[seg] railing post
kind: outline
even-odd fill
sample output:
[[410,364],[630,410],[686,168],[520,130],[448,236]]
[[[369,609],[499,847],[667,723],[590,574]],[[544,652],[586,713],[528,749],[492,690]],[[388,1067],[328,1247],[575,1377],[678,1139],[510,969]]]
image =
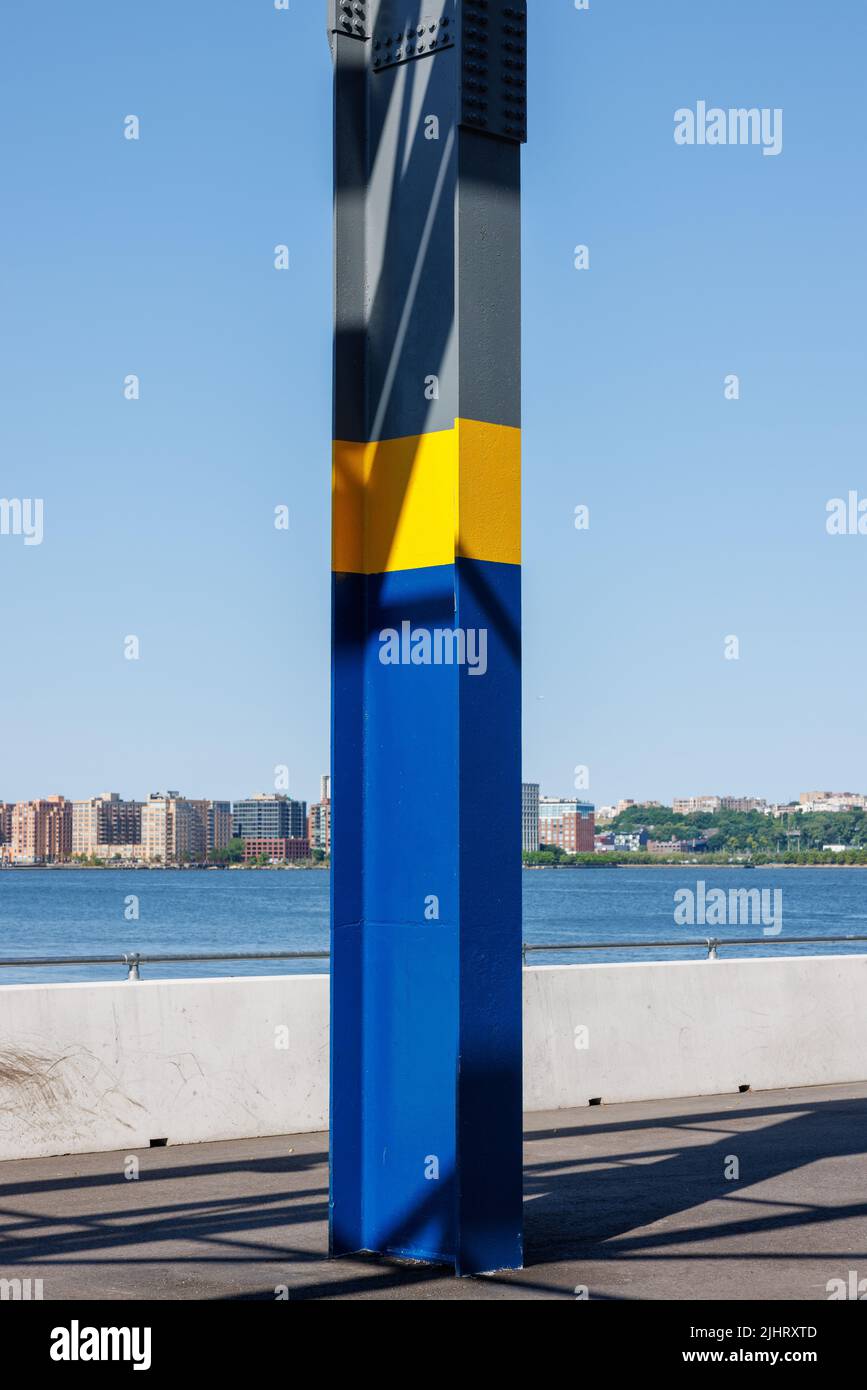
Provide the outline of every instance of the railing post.
[[712,960],[718,959],[718,947],[720,943],[718,939],[708,939],[706,945],[707,943],[708,954],[707,959]]
[[127,979],[131,981],[138,981],[140,978],[140,954],[136,952],[124,954],[123,958],[128,968]]

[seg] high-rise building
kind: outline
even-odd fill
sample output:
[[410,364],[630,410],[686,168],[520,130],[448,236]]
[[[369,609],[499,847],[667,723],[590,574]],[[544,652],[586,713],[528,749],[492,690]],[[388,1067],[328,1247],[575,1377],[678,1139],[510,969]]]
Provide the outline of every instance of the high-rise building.
[[247,840],[260,840],[307,839],[307,802],[293,800],[286,795],[260,794],[235,802],[233,806],[233,832],[235,836]]
[[320,792],[320,801],[311,805],[308,816],[307,832],[310,848],[330,855],[331,839],[330,775],[323,775],[321,779]]
[[109,846],[126,847],[139,844],[141,840],[141,803],[136,801],[123,801],[117,792],[105,792],[94,798],[72,801],[72,854],[85,856],[100,855]]
[[522,850],[524,853],[539,851],[539,799],[540,785],[536,783],[522,783],[521,798]]
[[150,862],[167,863],[173,858],[174,840],[172,802],[178,793],[152,793],[141,809],[141,843],[144,858]]
[[72,851],[72,805],[63,796],[57,795],[29,802],[16,803],[13,807],[11,821],[11,860],[18,863],[48,863],[69,861]]
[[178,863],[199,862],[206,857],[207,849],[208,817],[209,802],[192,801],[176,796],[171,802],[172,860]]
[[227,848],[232,837],[233,825],[232,810],[230,801],[213,801],[208,802],[207,825],[207,851]]
[[539,847],[557,847],[570,854],[583,853],[594,853],[595,845],[594,805],[572,798],[554,798],[544,797],[539,799]]
[[195,862],[204,859],[207,830],[202,808],[209,803],[193,803],[184,798],[176,790],[159,793],[152,793],[141,809],[141,840],[143,857],[152,862],[173,863]]
[[4,845],[11,846],[12,834],[12,816],[14,803],[0,802],[0,844]]

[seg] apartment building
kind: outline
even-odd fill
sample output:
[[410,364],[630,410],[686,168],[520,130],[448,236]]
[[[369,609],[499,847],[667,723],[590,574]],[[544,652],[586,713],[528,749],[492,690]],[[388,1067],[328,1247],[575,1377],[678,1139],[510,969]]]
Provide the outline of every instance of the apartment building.
[[864,795],[850,792],[821,792],[800,793],[798,810],[806,814],[819,812],[836,813],[867,809],[867,799]]
[[688,798],[674,798],[672,808],[676,814],[715,813],[722,810],[747,813],[754,811],[766,812],[767,802],[762,798],[719,796],[701,796]]
[[236,838],[258,840],[307,839],[307,802],[293,800],[286,795],[261,793],[234,803],[233,808],[233,833]]
[[522,850],[524,853],[539,851],[539,801],[540,785],[536,783],[522,783],[521,798]]
[[67,862],[72,855],[72,804],[60,795],[37,800],[17,803],[13,806],[11,815],[10,860],[15,863],[28,864]]
[[206,848],[207,852],[226,848],[231,840],[233,831],[233,821],[231,803],[227,801],[213,800],[206,803],[207,808],[206,817]]
[[595,809],[593,805],[573,798],[555,798],[541,797],[539,801],[539,847],[557,847],[570,854],[595,852]]
[[[92,798],[72,801],[72,856],[92,856],[105,857],[105,850],[139,845],[141,840],[141,803],[137,801],[125,801],[115,792],[105,792]],[[124,853],[123,858],[132,856]]]

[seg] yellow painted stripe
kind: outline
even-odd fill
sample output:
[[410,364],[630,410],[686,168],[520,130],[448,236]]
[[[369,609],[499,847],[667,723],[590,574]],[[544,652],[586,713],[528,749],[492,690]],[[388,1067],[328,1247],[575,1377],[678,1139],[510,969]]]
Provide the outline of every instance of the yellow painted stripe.
[[333,442],[333,522],[332,563],[333,571],[370,574],[454,563],[455,556],[520,565],[520,429],[460,419],[451,430],[371,443]]

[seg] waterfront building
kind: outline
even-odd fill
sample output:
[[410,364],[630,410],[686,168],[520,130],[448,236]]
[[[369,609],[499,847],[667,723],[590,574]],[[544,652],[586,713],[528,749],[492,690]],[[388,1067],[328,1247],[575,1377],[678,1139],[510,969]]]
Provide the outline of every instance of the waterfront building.
[[137,801],[123,801],[117,792],[106,792],[85,800],[72,801],[72,856],[84,856],[97,855],[108,846],[127,846],[140,844],[141,838],[141,803]]
[[141,808],[141,841],[143,856],[148,862],[165,863],[169,862],[173,845],[172,813],[171,804],[177,793],[152,793]]
[[594,853],[595,809],[593,805],[574,798],[560,798],[540,797],[539,802],[539,848],[550,847],[560,848],[567,854]]
[[72,805],[61,794],[28,802],[20,802],[13,805],[11,820],[11,851],[9,857],[12,863],[29,864],[68,862],[72,853]]
[[614,848],[631,852],[637,852],[645,849],[649,842],[649,834],[645,828],[641,827],[631,832],[619,832],[614,835]]
[[207,799],[197,799],[188,801],[193,813],[192,821],[181,812],[182,819],[188,822],[183,831],[185,838],[182,850],[192,860],[204,860],[213,849],[226,849],[232,837],[232,821],[231,804],[227,801],[215,801]]
[[152,794],[141,807],[141,840],[144,860],[166,864],[173,863],[196,862],[206,858],[207,829],[203,811],[210,803],[194,803],[184,798],[176,790]]
[[113,843],[97,844],[92,851],[94,857],[107,863],[118,861],[125,863],[134,863],[145,862],[144,848],[140,842],[126,844],[111,842]]
[[521,796],[522,852],[537,852],[539,848],[539,801],[540,785],[536,783],[522,783]]
[[232,809],[230,801],[212,800],[207,803],[207,818],[206,847],[207,851],[223,849],[227,848],[232,837],[233,827]]
[[323,775],[320,784],[320,801],[311,805],[308,816],[307,835],[311,849],[316,849],[326,854],[330,854],[331,842],[331,822],[330,775]]
[[306,838],[266,838],[245,838],[244,849],[244,861],[248,862],[263,855],[273,862],[290,862],[308,860],[310,856],[310,844]]
[[233,833],[236,838],[260,840],[307,839],[307,804],[302,801],[296,801],[283,794],[260,794],[235,802],[233,808]]

